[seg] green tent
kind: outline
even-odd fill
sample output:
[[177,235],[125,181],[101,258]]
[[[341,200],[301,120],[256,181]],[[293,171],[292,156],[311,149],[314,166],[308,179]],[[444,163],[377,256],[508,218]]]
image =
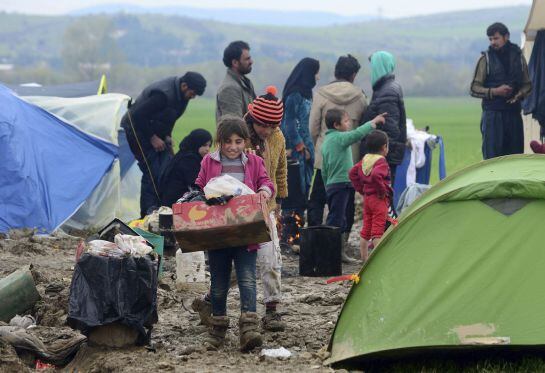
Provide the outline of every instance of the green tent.
[[432,351],[479,349],[509,349],[545,346],[545,155],[513,155],[480,162],[450,176],[427,191],[406,210],[395,228],[388,231],[360,272],[361,281],[353,286],[342,309],[330,342],[330,363],[344,364],[369,361],[376,358],[404,356]]

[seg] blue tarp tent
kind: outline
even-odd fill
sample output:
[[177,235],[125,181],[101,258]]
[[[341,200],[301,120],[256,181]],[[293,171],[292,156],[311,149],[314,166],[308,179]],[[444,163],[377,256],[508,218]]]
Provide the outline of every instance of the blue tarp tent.
[[0,232],[5,232],[12,228],[36,228],[41,232],[49,233],[56,229],[80,207],[109,170],[118,154],[118,146],[89,135],[56,117],[50,113],[21,99],[6,87],[0,85],[0,173]]

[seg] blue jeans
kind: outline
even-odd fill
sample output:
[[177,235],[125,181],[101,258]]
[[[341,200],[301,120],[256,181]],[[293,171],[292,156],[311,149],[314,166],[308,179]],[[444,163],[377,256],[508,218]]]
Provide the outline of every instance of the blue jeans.
[[[141,217],[143,217],[161,206],[161,204],[153,185],[150,173],[144,161],[139,161],[138,165],[142,173],[141,185],[140,208]],[[159,178],[172,157],[170,150],[168,147],[166,151],[156,152],[153,149],[147,152],[146,157],[149,166],[156,186],[158,188],[159,183]],[[157,192],[161,193],[158,189]]]
[[226,316],[226,310],[227,296],[230,287],[230,283],[232,264],[234,262],[237,280],[240,293],[240,304],[241,312],[256,312],[256,263],[257,251],[248,251],[246,247],[229,248],[213,250],[208,251],[208,255],[211,278],[211,288],[210,292],[212,307],[212,314],[215,316]]
[[[354,202],[353,203],[354,190],[350,183],[335,183],[327,186],[326,189],[327,202],[329,211],[326,221],[326,225],[340,228],[342,233],[349,232],[353,223],[353,206],[351,210],[349,205],[352,200],[352,207]],[[347,215],[347,211],[352,211],[352,218],[348,222]]]

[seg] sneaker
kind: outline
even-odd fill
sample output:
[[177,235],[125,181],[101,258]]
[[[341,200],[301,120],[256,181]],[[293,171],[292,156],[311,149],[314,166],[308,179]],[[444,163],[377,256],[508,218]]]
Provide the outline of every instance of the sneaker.
[[262,326],[265,331],[269,331],[274,332],[284,331],[286,327],[286,323],[282,321],[281,315],[277,312],[267,312],[263,318],[262,319]]
[[206,300],[201,297],[198,297],[193,300],[191,307],[192,309],[199,314],[201,324],[208,326],[212,325],[211,324],[210,320],[212,312],[212,303]]

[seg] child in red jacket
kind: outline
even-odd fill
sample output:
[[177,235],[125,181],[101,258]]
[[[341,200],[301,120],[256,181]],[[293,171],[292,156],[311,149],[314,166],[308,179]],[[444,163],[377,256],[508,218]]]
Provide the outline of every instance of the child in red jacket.
[[349,171],[349,177],[353,185],[355,190],[364,196],[363,207],[363,227],[360,233],[360,253],[362,261],[366,261],[368,256],[368,241],[371,240],[375,246],[383,235],[385,229],[388,213],[388,209],[393,193],[389,166],[385,158],[388,152],[388,137],[386,133],[379,130],[375,130],[366,137],[366,146],[369,153]]

